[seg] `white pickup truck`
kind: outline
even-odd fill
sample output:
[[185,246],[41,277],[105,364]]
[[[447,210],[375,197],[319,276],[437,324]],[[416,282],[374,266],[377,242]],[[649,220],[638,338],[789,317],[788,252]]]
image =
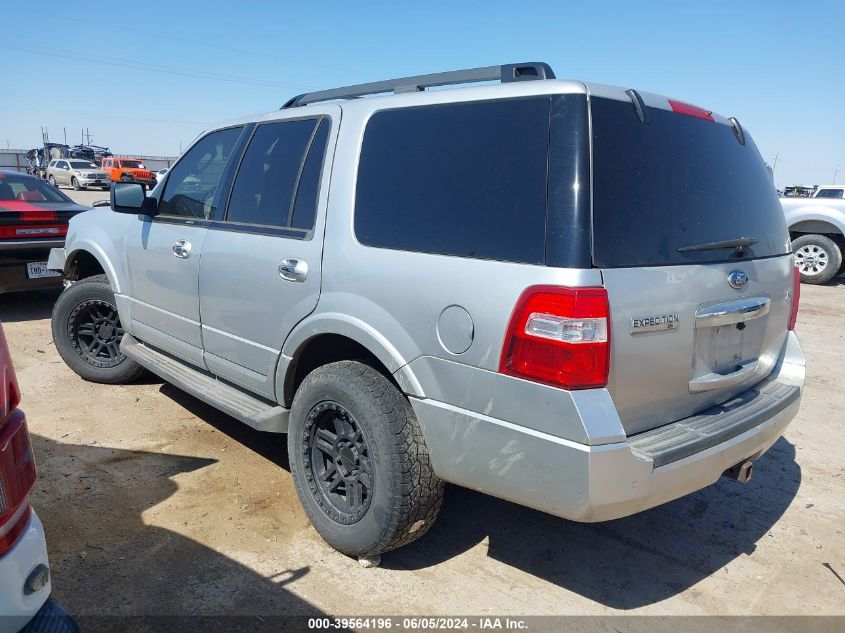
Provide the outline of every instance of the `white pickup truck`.
[[802,282],[814,284],[825,283],[844,270],[842,252],[845,247],[845,185],[825,185],[817,188],[812,198],[781,198],[781,203],[785,213],[796,261],[799,268]]

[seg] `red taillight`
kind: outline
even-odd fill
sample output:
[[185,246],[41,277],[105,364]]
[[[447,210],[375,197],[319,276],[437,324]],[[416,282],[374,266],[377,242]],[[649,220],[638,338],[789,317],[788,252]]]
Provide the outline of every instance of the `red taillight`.
[[712,115],[712,112],[700,107],[680,101],[669,99],[668,102],[673,112],[695,117],[711,121],[715,121]]
[[34,484],[36,476],[35,465],[28,431],[23,412],[15,408],[0,424],[0,490],[0,556],[10,549],[26,526],[29,518],[29,506],[28,495]]
[[2,326],[0,326],[0,405],[0,557],[12,547],[29,522],[30,510],[28,495],[33,486],[36,475],[30,439],[23,412],[17,409],[20,399],[20,393]]
[[610,350],[610,331],[608,298],[605,288],[568,288],[553,286],[534,286],[524,291],[515,308],[504,341],[499,372],[567,389],[581,389],[607,386]]
[[61,237],[66,236],[68,227],[67,224],[45,224],[41,225],[24,225],[0,226],[0,239],[26,239],[50,237]]
[[788,325],[788,330],[793,331],[795,328],[799,308],[800,298],[800,274],[798,266],[793,266],[793,277],[792,300],[791,310]]

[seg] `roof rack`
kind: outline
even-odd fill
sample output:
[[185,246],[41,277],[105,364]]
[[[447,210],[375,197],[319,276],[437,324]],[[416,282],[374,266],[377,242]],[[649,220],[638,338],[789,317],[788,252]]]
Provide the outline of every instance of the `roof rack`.
[[392,92],[396,94],[411,92],[419,92],[431,87],[490,81],[500,81],[504,83],[532,80],[555,79],[555,75],[550,66],[542,62],[527,62],[452,71],[393,79],[302,94],[294,97],[284,104],[281,109],[296,107],[318,102],[333,100],[348,99],[369,95]]

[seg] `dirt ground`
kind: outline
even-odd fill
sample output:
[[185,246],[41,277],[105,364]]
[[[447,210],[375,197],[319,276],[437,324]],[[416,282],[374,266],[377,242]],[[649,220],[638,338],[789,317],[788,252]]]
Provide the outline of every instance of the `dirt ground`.
[[[845,573],[845,466],[842,411],[845,404],[845,277],[823,287],[803,286],[798,331],[808,362],[808,379],[801,411],[784,436],[756,465],[749,485],[724,480],[698,493],[639,515],[603,524],[576,524],[466,490],[450,487],[438,522],[426,538],[384,557],[380,569],[365,569],[325,545],[307,521],[294,492],[282,437],[256,432],[153,377],[127,387],[86,384],[64,365],[51,341],[49,317],[56,292],[0,296],[0,312],[17,370],[40,473],[32,501],[46,527],[55,595],[73,614],[282,614],[383,615],[720,614],[845,614]],[[99,191],[72,195],[85,202],[104,197]]]

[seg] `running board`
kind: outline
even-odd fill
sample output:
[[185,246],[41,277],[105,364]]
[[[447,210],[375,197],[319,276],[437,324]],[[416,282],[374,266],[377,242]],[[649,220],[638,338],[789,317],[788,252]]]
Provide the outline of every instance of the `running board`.
[[120,348],[125,355],[168,382],[208,404],[260,431],[276,433],[287,433],[290,410],[252,396],[237,388],[230,385],[199,369],[190,366],[140,342],[127,333],[123,336]]

